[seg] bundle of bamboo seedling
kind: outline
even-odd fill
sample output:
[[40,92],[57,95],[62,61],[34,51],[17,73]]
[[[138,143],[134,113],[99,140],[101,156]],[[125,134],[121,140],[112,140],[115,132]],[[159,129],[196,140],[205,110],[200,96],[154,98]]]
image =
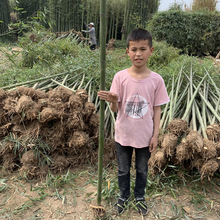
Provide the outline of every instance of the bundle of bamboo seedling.
[[205,75],[200,76],[193,72],[192,67],[189,74],[186,74],[183,67],[176,78],[173,76],[171,93],[169,94],[170,100],[163,110],[163,115],[160,124],[161,133],[159,137],[159,148],[153,153],[149,163],[149,165],[153,172],[161,171],[169,164],[178,165],[192,169],[196,168],[200,173],[202,178],[213,176],[216,171],[220,170],[220,94],[220,90],[211,76],[205,68]]

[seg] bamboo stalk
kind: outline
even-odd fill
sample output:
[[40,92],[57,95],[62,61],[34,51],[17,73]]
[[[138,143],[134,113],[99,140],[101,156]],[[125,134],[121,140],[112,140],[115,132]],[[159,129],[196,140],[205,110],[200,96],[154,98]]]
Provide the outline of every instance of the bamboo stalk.
[[[100,47],[101,45],[100,53],[101,73],[100,88],[101,90],[105,90],[105,84],[106,64],[106,0],[100,0]],[[104,143],[104,117],[105,105],[105,101],[101,99],[100,104],[100,115],[99,134],[99,148],[98,167],[98,185],[97,200],[97,204],[101,206],[101,201],[102,181],[102,177],[103,163]]]

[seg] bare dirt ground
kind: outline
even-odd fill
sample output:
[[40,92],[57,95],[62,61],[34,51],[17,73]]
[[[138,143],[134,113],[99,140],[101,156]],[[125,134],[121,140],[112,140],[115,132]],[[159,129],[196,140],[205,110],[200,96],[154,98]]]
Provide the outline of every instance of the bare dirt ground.
[[[59,175],[49,183],[49,180],[26,180],[15,173],[10,173],[2,172],[0,180],[0,219],[59,219],[68,220],[72,219],[77,220],[91,220],[96,219],[90,207],[90,204],[96,204],[97,183],[96,185],[97,176],[88,176],[87,173],[92,167],[83,167],[72,170],[71,173],[78,173],[73,185],[65,184],[58,188],[50,186],[59,182]],[[120,216],[116,216],[112,209],[112,205],[102,199],[102,204],[106,209],[106,216],[99,219],[120,220],[120,219],[133,220],[140,220],[144,219],[148,220],[165,219],[191,219],[214,220],[220,219],[220,179],[215,178],[211,182],[196,182],[187,186],[173,187],[173,192],[162,193],[155,193],[150,197],[146,197],[149,209],[148,215],[144,217],[139,215],[132,202],[127,210]]]

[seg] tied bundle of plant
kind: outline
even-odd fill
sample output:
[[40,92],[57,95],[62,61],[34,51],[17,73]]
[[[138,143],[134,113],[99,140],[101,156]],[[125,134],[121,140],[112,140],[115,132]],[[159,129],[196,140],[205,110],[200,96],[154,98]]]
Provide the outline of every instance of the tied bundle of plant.
[[168,124],[167,129],[169,132],[179,137],[180,136],[184,133],[188,132],[188,124],[186,120],[178,119],[176,118],[174,119]]
[[207,160],[206,163],[205,161],[201,168],[201,179],[205,179],[203,178],[208,177],[209,181],[210,179],[218,169],[219,167],[219,165],[217,161],[215,160],[217,159],[209,159],[211,160]]
[[175,135],[171,133],[168,133],[164,135],[164,138],[162,144],[161,143],[161,148],[163,148],[165,152],[166,156],[172,156],[174,155],[175,149],[177,145],[178,137]]
[[212,124],[212,125],[207,126],[206,130],[207,136],[209,140],[217,142],[220,141],[220,125],[216,124]]
[[217,155],[217,145],[216,143],[205,138],[203,139],[204,145],[202,152],[202,155],[203,159],[207,161],[207,160],[215,158]]

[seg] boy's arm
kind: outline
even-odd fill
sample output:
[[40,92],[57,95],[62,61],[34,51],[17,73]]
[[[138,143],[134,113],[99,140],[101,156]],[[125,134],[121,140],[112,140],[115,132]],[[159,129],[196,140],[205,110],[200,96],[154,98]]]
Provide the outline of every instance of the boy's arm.
[[99,96],[101,100],[103,100],[107,101],[111,103],[110,106],[111,110],[114,112],[116,112],[118,109],[118,95],[112,92],[106,91],[99,91],[98,93],[98,97]]
[[151,138],[149,151],[152,152],[157,148],[157,145],[158,141],[157,141],[159,134],[159,127],[161,115],[161,106],[154,106],[153,108],[154,114],[153,123],[154,121],[154,126],[153,137]]
[[116,112],[118,109],[118,101],[114,103],[112,102],[111,101],[110,107],[113,112]]

